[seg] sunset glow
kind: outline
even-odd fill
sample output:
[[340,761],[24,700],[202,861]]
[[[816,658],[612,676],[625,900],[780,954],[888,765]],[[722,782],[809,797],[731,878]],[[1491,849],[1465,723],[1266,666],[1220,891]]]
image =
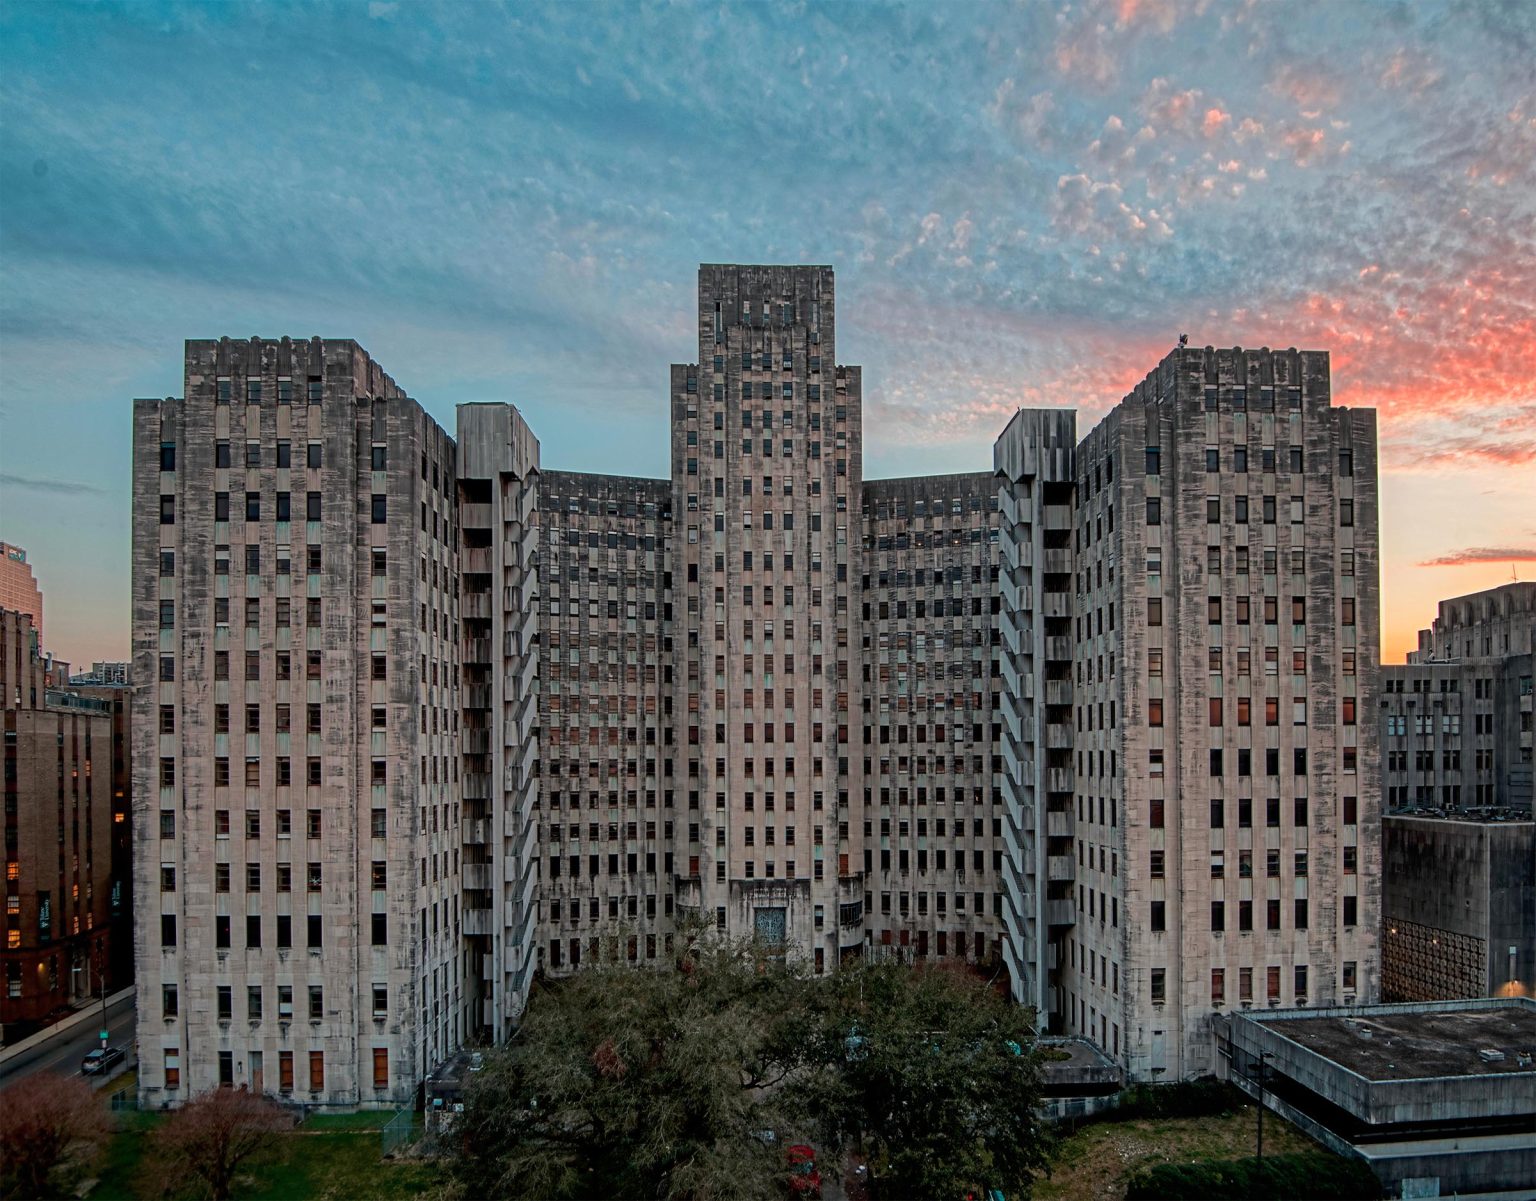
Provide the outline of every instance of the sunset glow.
[[0,194],[6,196],[0,298],[0,537],[27,547],[45,592],[51,648],[76,662],[127,655],[128,399],[179,394],[182,339],[226,335],[354,337],[442,421],[460,401],[512,400],[539,432],[547,465],[664,476],[667,364],[689,350],[692,273],[700,261],[829,263],[838,271],[840,355],[865,367],[867,476],[989,467],[991,443],[1018,405],[1075,405],[1084,431],[1187,333],[1192,344],[1329,350],[1335,403],[1381,410],[1384,662],[1400,661],[1440,599],[1536,573],[1536,99],[1536,7],[1518,4],[1275,4],[1123,0],[1062,4],[643,7],[375,3],[337,6],[7,4],[0,12]]

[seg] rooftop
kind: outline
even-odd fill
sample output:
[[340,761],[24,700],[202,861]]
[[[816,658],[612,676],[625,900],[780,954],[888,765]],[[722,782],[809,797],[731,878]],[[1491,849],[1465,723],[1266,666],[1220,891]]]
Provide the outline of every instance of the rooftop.
[[1536,1005],[1508,1005],[1413,1012],[1364,1011],[1364,1016],[1286,1017],[1264,1021],[1265,1028],[1368,1079],[1378,1081],[1455,1076],[1487,1076],[1519,1072],[1536,1075]]

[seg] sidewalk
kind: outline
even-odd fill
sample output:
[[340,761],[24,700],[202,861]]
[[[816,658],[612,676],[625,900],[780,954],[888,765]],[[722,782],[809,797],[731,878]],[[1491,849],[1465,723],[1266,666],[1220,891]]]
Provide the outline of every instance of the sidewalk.
[[[0,1065],[52,1039],[76,1030],[82,1026],[101,1020],[103,1005],[102,1000],[98,997],[88,999],[77,1006],[73,1014],[45,1027],[20,1042],[6,1045],[0,1052]],[[110,1010],[112,1006],[134,996],[135,988],[131,986],[106,997],[105,1007]]]

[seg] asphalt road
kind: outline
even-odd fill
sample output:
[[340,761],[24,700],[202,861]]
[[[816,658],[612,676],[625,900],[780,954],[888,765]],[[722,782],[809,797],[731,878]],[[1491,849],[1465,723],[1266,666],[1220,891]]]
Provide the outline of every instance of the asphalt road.
[[[100,1011],[97,1007],[93,1020],[65,1033],[45,1041],[0,1065],[0,1084],[7,1085],[39,1072],[48,1072],[67,1075],[79,1075],[81,1061],[89,1050],[100,1046]],[[109,1045],[123,1047],[125,1054],[125,1064],[133,1061],[132,1045],[136,1028],[136,1010],[132,994],[108,1006],[106,1027],[110,1034]]]

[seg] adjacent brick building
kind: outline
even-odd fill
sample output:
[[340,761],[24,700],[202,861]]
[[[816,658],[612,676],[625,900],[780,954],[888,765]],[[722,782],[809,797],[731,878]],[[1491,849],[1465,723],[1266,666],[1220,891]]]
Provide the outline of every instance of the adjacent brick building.
[[103,701],[48,687],[46,667],[29,614],[0,608],[0,723],[3,727],[3,776],[5,855],[5,945],[0,950],[4,979],[0,1015],[8,1034],[32,1028],[63,1008],[110,987],[113,968],[112,938],[114,799],[112,711]]

